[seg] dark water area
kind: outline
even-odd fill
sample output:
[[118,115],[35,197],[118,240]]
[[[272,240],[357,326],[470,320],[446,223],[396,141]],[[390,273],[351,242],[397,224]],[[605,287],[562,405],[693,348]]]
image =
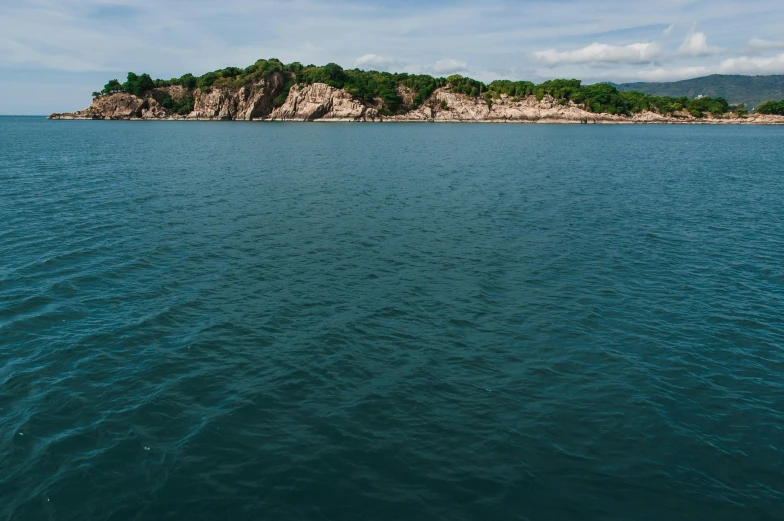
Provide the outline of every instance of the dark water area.
[[0,118],[0,520],[634,520],[784,520],[784,127],[204,123],[182,122],[52,122],[39,118]]

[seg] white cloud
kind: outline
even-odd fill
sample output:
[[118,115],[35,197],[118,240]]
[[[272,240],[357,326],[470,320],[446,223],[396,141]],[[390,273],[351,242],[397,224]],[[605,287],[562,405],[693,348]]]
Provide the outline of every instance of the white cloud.
[[532,58],[551,66],[566,64],[617,63],[626,63],[630,64],[649,63],[655,61],[660,53],[658,44],[652,43],[636,43],[625,46],[616,46],[598,43],[593,43],[580,49],[559,52],[554,49],[532,52]]
[[468,71],[468,66],[466,62],[454,59],[441,59],[436,62],[434,66],[429,69],[434,73],[443,75],[460,73]]
[[[442,75],[455,72],[487,81],[501,77],[539,81],[557,76],[616,81],[636,80],[639,70],[656,71],[656,67],[695,71],[716,70],[719,60],[730,57],[761,57],[781,53],[767,43],[748,43],[753,36],[779,41],[784,19],[784,2],[768,0],[719,1],[695,14],[704,0],[658,0],[654,2],[631,2],[624,0],[537,0],[529,2],[503,0],[419,2],[416,9],[407,8],[407,3],[384,3],[350,0],[153,0],[0,0],[0,76],[13,81],[39,83],[43,89],[59,84],[59,74],[68,71],[83,82],[87,96],[114,76],[122,79],[127,71],[147,72],[156,77],[168,78],[189,72],[200,74],[230,65],[244,67],[261,58],[277,57],[285,62],[327,63]],[[697,55],[713,50],[708,44],[728,48],[727,55],[713,58],[676,53],[689,28],[684,22],[699,17],[699,30],[711,35]],[[81,108],[85,100],[69,91],[73,101],[66,103],[53,97],[38,97],[39,113]],[[0,96],[0,113],[17,111],[11,96]],[[658,49],[637,49],[625,43],[657,42]],[[771,68],[751,61],[734,65],[739,68]],[[548,49],[541,59],[533,59],[529,51]],[[365,52],[375,55],[356,62]],[[613,39],[626,34],[624,43]]]
[[708,75],[714,73],[709,67],[695,66],[690,66],[692,67],[659,68],[638,72],[638,79],[645,81],[663,82],[670,81],[675,81],[694,78]]
[[762,52],[770,50],[775,50],[784,48],[784,41],[771,41],[758,38],[752,38],[749,42],[747,47],[749,51],[754,52]]
[[695,57],[700,57],[718,54],[726,50],[720,47],[709,46],[707,43],[707,35],[703,32],[691,32],[685,39],[677,51],[679,55]]
[[399,65],[397,60],[392,57],[373,54],[366,54],[357,59],[355,63],[359,68],[366,69],[373,69],[383,71],[387,71]]
[[719,73],[726,74],[745,74],[754,75],[777,74],[784,74],[784,53],[779,55],[768,57],[752,57],[744,56],[736,58],[731,58],[724,61],[719,65]]
[[743,56],[724,60],[717,65],[709,66],[692,66],[673,68],[659,68],[643,71],[638,74],[640,79],[648,81],[673,81],[692,78],[714,74],[734,74],[757,75],[784,74],[784,53],[769,57],[755,57]]
[[63,51],[59,52],[48,52],[38,49],[33,45],[8,39],[0,40],[0,65],[8,65],[15,66],[24,65],[63,70],[84,71],[92,71],[105,70],[103,64],[94,61],[84,53]]

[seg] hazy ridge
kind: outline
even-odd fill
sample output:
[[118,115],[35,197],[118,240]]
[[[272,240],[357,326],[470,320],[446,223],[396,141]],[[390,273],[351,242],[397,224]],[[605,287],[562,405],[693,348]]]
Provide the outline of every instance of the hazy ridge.
[[731,104],[736,105],[744,102],[749,109],[754,108],[764,101],[784,99],[784,75],[754,76],[732,75],[715,75],[708,76],[673,82],[641,82],[616,84],[617,89],[624,92],[637,91],[656,96],[680,97],[685,96],[692,98],[700,95],[710,97],[723,97]]

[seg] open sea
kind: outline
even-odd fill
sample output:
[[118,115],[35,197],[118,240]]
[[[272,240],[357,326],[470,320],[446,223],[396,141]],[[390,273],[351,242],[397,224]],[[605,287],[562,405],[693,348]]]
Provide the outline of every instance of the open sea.
[[132,122],[76,122],[0,117],[0,521],[74,520],[502,521],[506,520],[777,521],[784,519],[784,127]]

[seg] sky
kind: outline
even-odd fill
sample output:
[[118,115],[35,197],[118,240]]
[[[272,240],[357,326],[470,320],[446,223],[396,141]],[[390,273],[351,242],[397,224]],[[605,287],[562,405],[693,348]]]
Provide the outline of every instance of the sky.
[[227,66],[247,67],[261,57],[321,65],[334,61],[346,68],[372,69],[446,76],[455,73],[487,81],[505,79],[536,81],[565,77],[591,82],[671,81],[713,74],[784,74],[784,0],[470,0],[66,0],[0,0],[0,114],[45,114],[84,108],[91,102],[91,94],[115,77],[123,81],[128,71],[147,72],[155,78],[173,78],[188,72],[198,75]]

